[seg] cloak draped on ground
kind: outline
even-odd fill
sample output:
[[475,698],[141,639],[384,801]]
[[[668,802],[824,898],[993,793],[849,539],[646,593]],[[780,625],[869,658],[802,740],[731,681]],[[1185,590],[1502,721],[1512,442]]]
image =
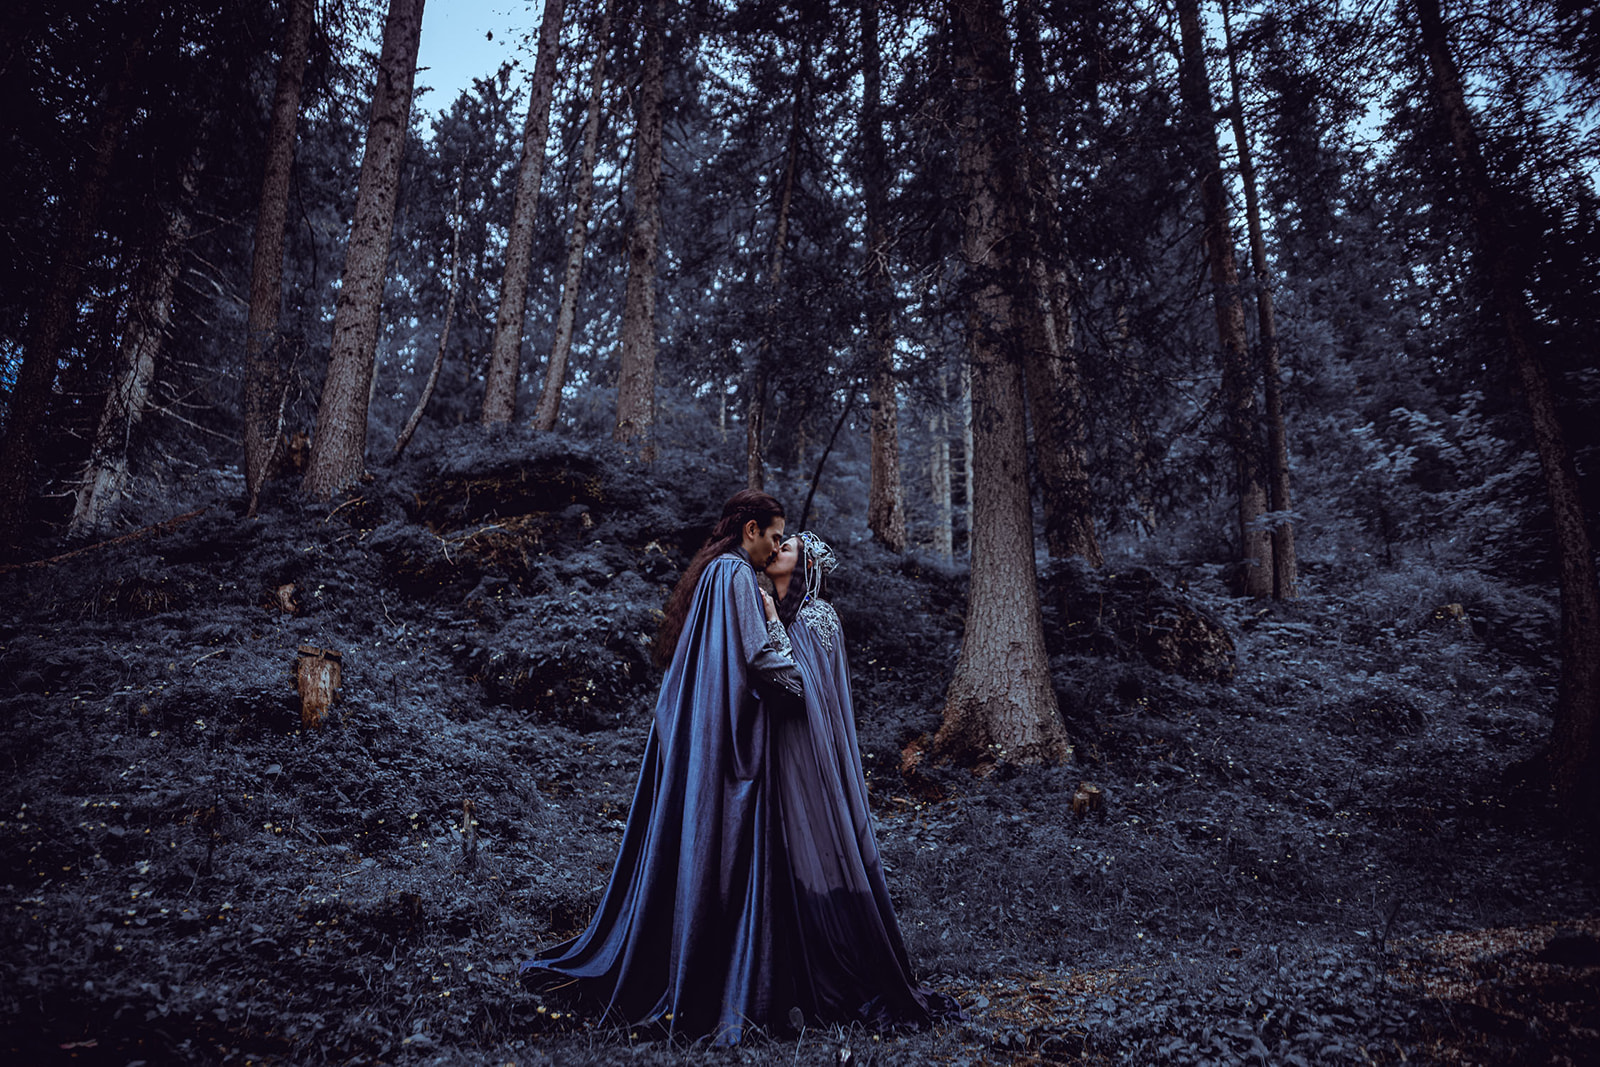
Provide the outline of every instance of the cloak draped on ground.
[[618,857],[598,909],[585,932],[521,965],[525,982],[575,977],[578,993],[628,1023],[658,1023],[690,1036],[711,1035],[717,1043],[736,1043],[748,1025],[785,1024],[797,1000],[794,960],[794,910],[776,814],[769,743],[772,721],[800,717],[800,678],[792,662],[776,650],[768,629],[754,570],[742,550],[715,557],[702,572],[672,661],[665,673]]
[[785,717],[773,723],[772,752],[780,821],[790,869],[799,935],[795,977],[803,1011],[810,1017],[833,1021],[860,1021],[874,1026],[919,1025],[960,1014],[955,1000],[915,984],[887,888],[869,809],[850,693],[848,663],[836,613],[826,601],[811,600],[800,610],[789,630],[793,656],[804,680],[805,718]]

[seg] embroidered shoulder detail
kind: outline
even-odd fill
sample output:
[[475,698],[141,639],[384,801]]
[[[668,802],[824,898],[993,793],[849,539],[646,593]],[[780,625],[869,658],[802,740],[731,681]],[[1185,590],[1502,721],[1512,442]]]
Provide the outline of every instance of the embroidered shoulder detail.
[[798,618],[803,619],[827,650],[832,651],[840,630],[839,619],[831,604],[822,600],[810,600],[799,610]]

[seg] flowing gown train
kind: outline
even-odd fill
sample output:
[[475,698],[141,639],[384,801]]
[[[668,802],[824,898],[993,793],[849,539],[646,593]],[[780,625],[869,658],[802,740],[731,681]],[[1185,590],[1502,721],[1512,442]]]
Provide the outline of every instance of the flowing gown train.
[[799,933],[795,983],[805,1013],[828,1021],[860,1021],[874,1026],[919,1025],[960,1014],[953,998],[916,985],[887,888],[869,810],[850,693],[848,663],[836,613],[827,601],[811,600],[801,609],[789,630],[792,653],[804,682],[805,718],[785,717],[773,721],[772,752],[780,821]]

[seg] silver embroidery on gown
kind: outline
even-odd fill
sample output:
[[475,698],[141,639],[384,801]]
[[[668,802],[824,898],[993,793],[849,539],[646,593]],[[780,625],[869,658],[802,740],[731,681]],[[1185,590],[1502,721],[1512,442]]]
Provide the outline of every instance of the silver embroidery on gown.
[[[826,650],[832,651],[840,629],[840,623],[834,608],[827,601],[811,599],[798,611],[798,617],[803,619],[816,635]],[[786,643],[784,650],[788,655]]]

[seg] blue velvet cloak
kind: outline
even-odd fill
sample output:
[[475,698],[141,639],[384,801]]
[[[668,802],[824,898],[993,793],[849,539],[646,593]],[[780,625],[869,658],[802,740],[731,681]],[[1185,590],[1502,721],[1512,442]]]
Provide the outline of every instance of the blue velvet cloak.
[[913,977],[886,884],[872,824],[855,725],[844,640],[833,608],[824,601],[812,601],[802,608],[789,629],[793,655],[804,681],[805,717],[785,717],[773,723],[772,756],[799,935],[795,976],[803,1011],[812,1018],[834,1021],[861,1021],[873,1026],[918,1025],[959,1014],[959,1006],[949,997],[918,986]]
[[717,1043],[736,1043],[749,1025],[785,1025],[798,1000],[793,969],[794,915],[775,807],[769,739],[774,718],[799,718],[799,674],[771,645],[755,574],[747,556],[737,550],[711,560],[699,580],[672,662],[665,673],[619,853],[598,909],[585,932],[521,965],[525,982],[574,977],[579,995],[628,1023],[657,1023],[691,1037],[711,1035]]

